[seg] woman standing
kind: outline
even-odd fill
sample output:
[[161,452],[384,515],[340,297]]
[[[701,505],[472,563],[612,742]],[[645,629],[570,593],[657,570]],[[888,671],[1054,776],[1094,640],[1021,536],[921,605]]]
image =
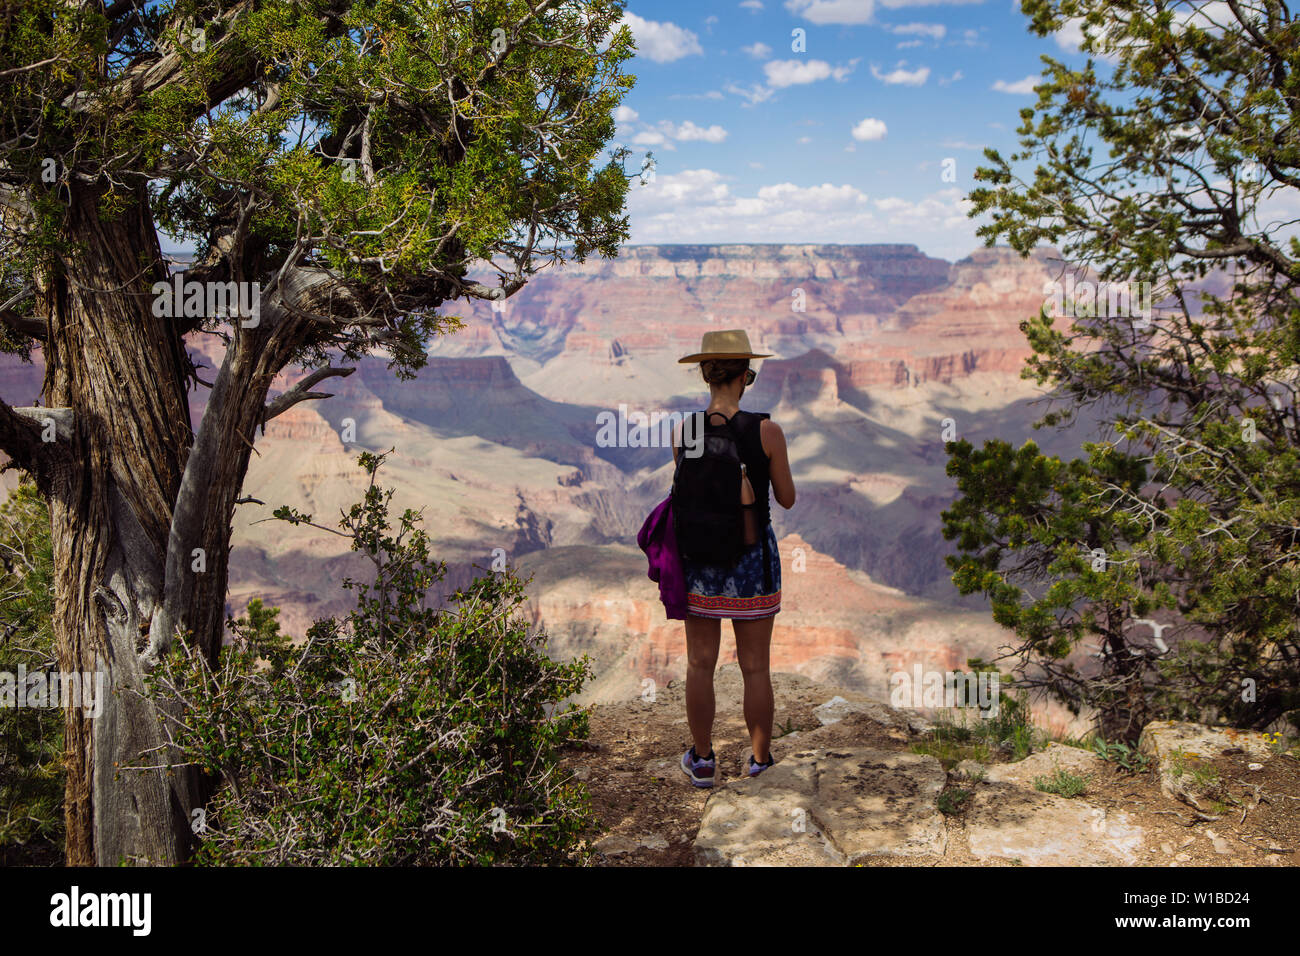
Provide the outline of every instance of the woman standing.
[[[685,707],[694,745],[682,757],[681,767],[696,787],[712,787],[716,773],[716,758],[710,741],[715,709],[713,678],[719,651],[722,618],[731,618],[744,685],[744,714],[752,745],[747,774],[755,777],[774,762],[770,752],[774,707],[770,675],[770,645],[775,615],[780,611],[781,575],[779,552],[770,520],[769,492],[786,510],[794,506],[795,492],[783,430],[765,413],[742,412],[738,405],[746,387],[756,379],[749,360],[770,356],[753,352],[743,329],[704,333],[700,351],[679,359],[682,364],[698,362],[711,399],[702,419],[714,426],[729,422],[743,468],[739,497],[752,521],[746,540],[749,544],[736,562],[725,565],[701,563],[681,556],[687,591],[686,633],[688,657]],[[681,462],[681,432],[674,439],[674,462]]]

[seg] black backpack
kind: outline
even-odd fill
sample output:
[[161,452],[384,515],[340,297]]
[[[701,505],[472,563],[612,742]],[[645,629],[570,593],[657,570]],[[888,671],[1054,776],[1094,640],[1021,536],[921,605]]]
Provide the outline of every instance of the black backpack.
[[[733,564],[745,553],[743,511],[740,499],[741,477],[741,428],[749,422],[750,413],[739,411],[730,419],[718,412],[710,413],[706,420],[703,412],[694,413],[693,443],[704,446],[696,457],[687,456],[693,445],[687,443],[684,424],[683,448],[675,469],[671,494],[675,536],[680,557],[697,563],[728,566]],[[722,419],[721,423],[713,422],[714,417]]]

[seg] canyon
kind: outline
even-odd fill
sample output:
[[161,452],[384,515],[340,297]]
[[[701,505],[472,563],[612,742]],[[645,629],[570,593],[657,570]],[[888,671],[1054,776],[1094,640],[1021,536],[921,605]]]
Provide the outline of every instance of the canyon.
[[[390,452],[380,483],[396,489],[395,506],[421,509],[438,557],[448,564],[442,595],[504,559],[530,577],[528,613],[556,657],[589,654],[595,673],[584,700],[628,699],[685,674],[682,622],[668,621],[634,538],[645,516],[669,490],[672,454],[664,447],[605,447],[596,439],[601,415],[621,408],[677,414],[701,407],[708,397],[696,367],[677,363],[709,329],[745,328],[763,359],[741,406],[771,413],[787,434],[799,500],[790,512],[773,507],[784,572],[783,608],[774,629],[773,667],[878,697],[887,697],[888,675],[919,663],[927,670],[960,669],[970,657],[992,658],[1011,635],[993,622],[981,598],[960,598],[948,579],[940,513],[954,497],[943,444],[950,438],[1036,440],[1047,453],[1073,455],[1090,438],[1088,421],[1068,431],[1032,431],[1045,396],[1020,374],[1030,350],[1018,326],[1044,303],[1044,284],[1060,277],[1063,263],[1050,248],[1024,258],[1008,248],[984,248],[955,263],[927,256],[914,245],[628,246],[616,257],[546,268],[502,303],[448,301],[442,311],[461,319],[461,329],[430,342],[428,366],[411,382],[394,378],[383,355],[363,359],[352,377],[328,380],[330,399],[296,405],[258,433],[242,504],[236,512],[227,613],[238,614],[254,596],[279,607],[286,631],[300,637],[314,618],[346,611],[351,597],[338,583],[365,570],[338,536],[270,519],[285,504],[329,524],[365,490],[358,452]],[[0,396],[14,406],[37,402],[42,374],[38,352],[30,365],[6,355],[0,363]],[[188,342],[192,357],[209,370],[221,362],[220,339],[199,333]],[[205,389],[190,394],[193,421],[203,414]],[[276,383],[288,388],[305,373],[290,369]],[[491,283],[494,272],[484,264],[470,276]]]

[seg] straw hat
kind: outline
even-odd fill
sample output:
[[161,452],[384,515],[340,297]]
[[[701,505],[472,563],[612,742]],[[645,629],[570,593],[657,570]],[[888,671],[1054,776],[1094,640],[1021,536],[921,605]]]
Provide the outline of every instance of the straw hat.
[[707,359],[746,359],[771,357],[772,353],[756,353],[752,351],[747,334],[744,330],[730,330],[705,332],[702,337],[700,351],[683,357],[678,360],[681,364],[697,362]]

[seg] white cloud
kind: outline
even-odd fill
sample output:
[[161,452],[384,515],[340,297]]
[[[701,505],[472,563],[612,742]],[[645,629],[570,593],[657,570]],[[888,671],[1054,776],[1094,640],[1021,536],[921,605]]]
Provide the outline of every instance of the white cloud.
[[631,140],[635,146],[657,146],[669,151],[675,151],[674,142],[697,142],[720,143],[726,140],[728,133],[723,127],[715,124],[708,127],[702,127],[688,120],[679,125],[665,119],[653,127],[642,130]]
[[763,66],[769,87],[778,88],[811,83],[830,78],[841,82],[851,73],[859,60],[855,58],[849,64],[833,67],[824,60],[799,60],[795,59],[770,61]]
[[613,117],[617,123],[629,123],[639,119],[639,113],[633,109],[625,105],[619,105],[613,113]]
[[761,0],[743,0],[739,5],[742,8],[749,9],[755,12],[760,11],[765,8]]
[[644,189],[633,190],[629,195],[629,203],[633,197],[652,200],[648,205],[669,206],[687,202],[695,204],[722,202],[729,198],[729,189],[719,173],[707,169],[696,169],[674,174],[657,176],[655,182]]
[[926,36],[936,40],[943,39],[946,34],[946,26],[942,24],[934,24],[916,22],[885,27],[890,32],[901,35],[913,35]]
[[927,66],[912,71],[908,71],[899,67],[889,73],[882,73],[873,65],[871,69],[872,75],[877,79],[889,85],[901,85],[918,86],[924,85],[931,71]]
[[1001,80],[995,81],[991,88],[995,91],[1013,94],[1031,94],[1035,85],[1039,83],[1041,78],[1037,76],[1031,75],[1012,83]]
[[774,90],[759,84],[754,84],[750,89],[746,89],[734,83],[729,83],[724,86],[725,91],[741,97],[747,101],[745,105],[752,106],[764,102],[773,95]]
[[690,121],[686,121],[676,128],[672,135],[679,141],[701,141],[713,143],[722,143],[728,135],[724,128],[715,124],[705,128],[700,127]]
[[725,176],[709,169],[693,169],[674,174],[659,173],[654,183],[633,190],[627,199],[633,243],[711,242],[870,243],[891,242],[914,243],[927,253],[955,260],[981,246],[974,232],[978,222],[967,218],[964,191],[954,188],[911,199],[869,196],[853,185],[826,183],[805,186],[787,182],[771,184],[743,193],[732,192]]
[[847,25],[866,24],[872,22],[876,0],[786,0],[785,7],[790,13],[798,15],[811,22],[820,25],[834,24]]
[[878,0],[835,0],[786,0],[784,5],[787,11],[817,25],[859,25],[872,23],[877,6],[887,9],[897,9],[946,5],[959,5],[980,3],[984,0]]
[[645,130],[634,136],[632,141],[635,145],[654,146],[658,146],[667,144],[668,140],[665,134],[656,130]]
[[905,41],[896,44],[896,48],[900,50],[920,47],[924,45],[924,41],[919,39],[915,40]]
[[1062,28],[1054,33],[1054,38],[1059,48],[1068,52],[1076,52],[1080,49],[1084,39],[1082,27],[1084,20],[1077,18],[1069,18],[1064,21]]
[[961,230],[974,234],[974,221],[968,218],[967,214],[972,204],[962,189],[950,188],[938,191],[919,201],[913,201],[892,197],[875,200],[874,204],[879,211],[886,214],[888,226],[896,228],[902,235],[923,233],[927,231]]
[[696,34],[670,22],[650,21],[626,11],[621,19],[631,30],[635,39],[637,53],[659,63],[671,62],[687,56],[703,53]]
[[812,138],[808,136],[803,136],[796,141],[801,144],[807,144],[812,142]]
[[761,42],[755,42],[753,45],[747,46],[741,48],[743,52],[757,59],[762,59],[768,57],[772,52],[772,48]]
[[956,70],[950,77],[940,77],[937,81],[938,85],[942,86],[946,86],[963,78],[963,74],[961,70]]
[[869,117],[864,119],[854,126],[851,134],[854,139],[861,141],[877,141],[885,138],[887,131],[886,124],[878,119]]

